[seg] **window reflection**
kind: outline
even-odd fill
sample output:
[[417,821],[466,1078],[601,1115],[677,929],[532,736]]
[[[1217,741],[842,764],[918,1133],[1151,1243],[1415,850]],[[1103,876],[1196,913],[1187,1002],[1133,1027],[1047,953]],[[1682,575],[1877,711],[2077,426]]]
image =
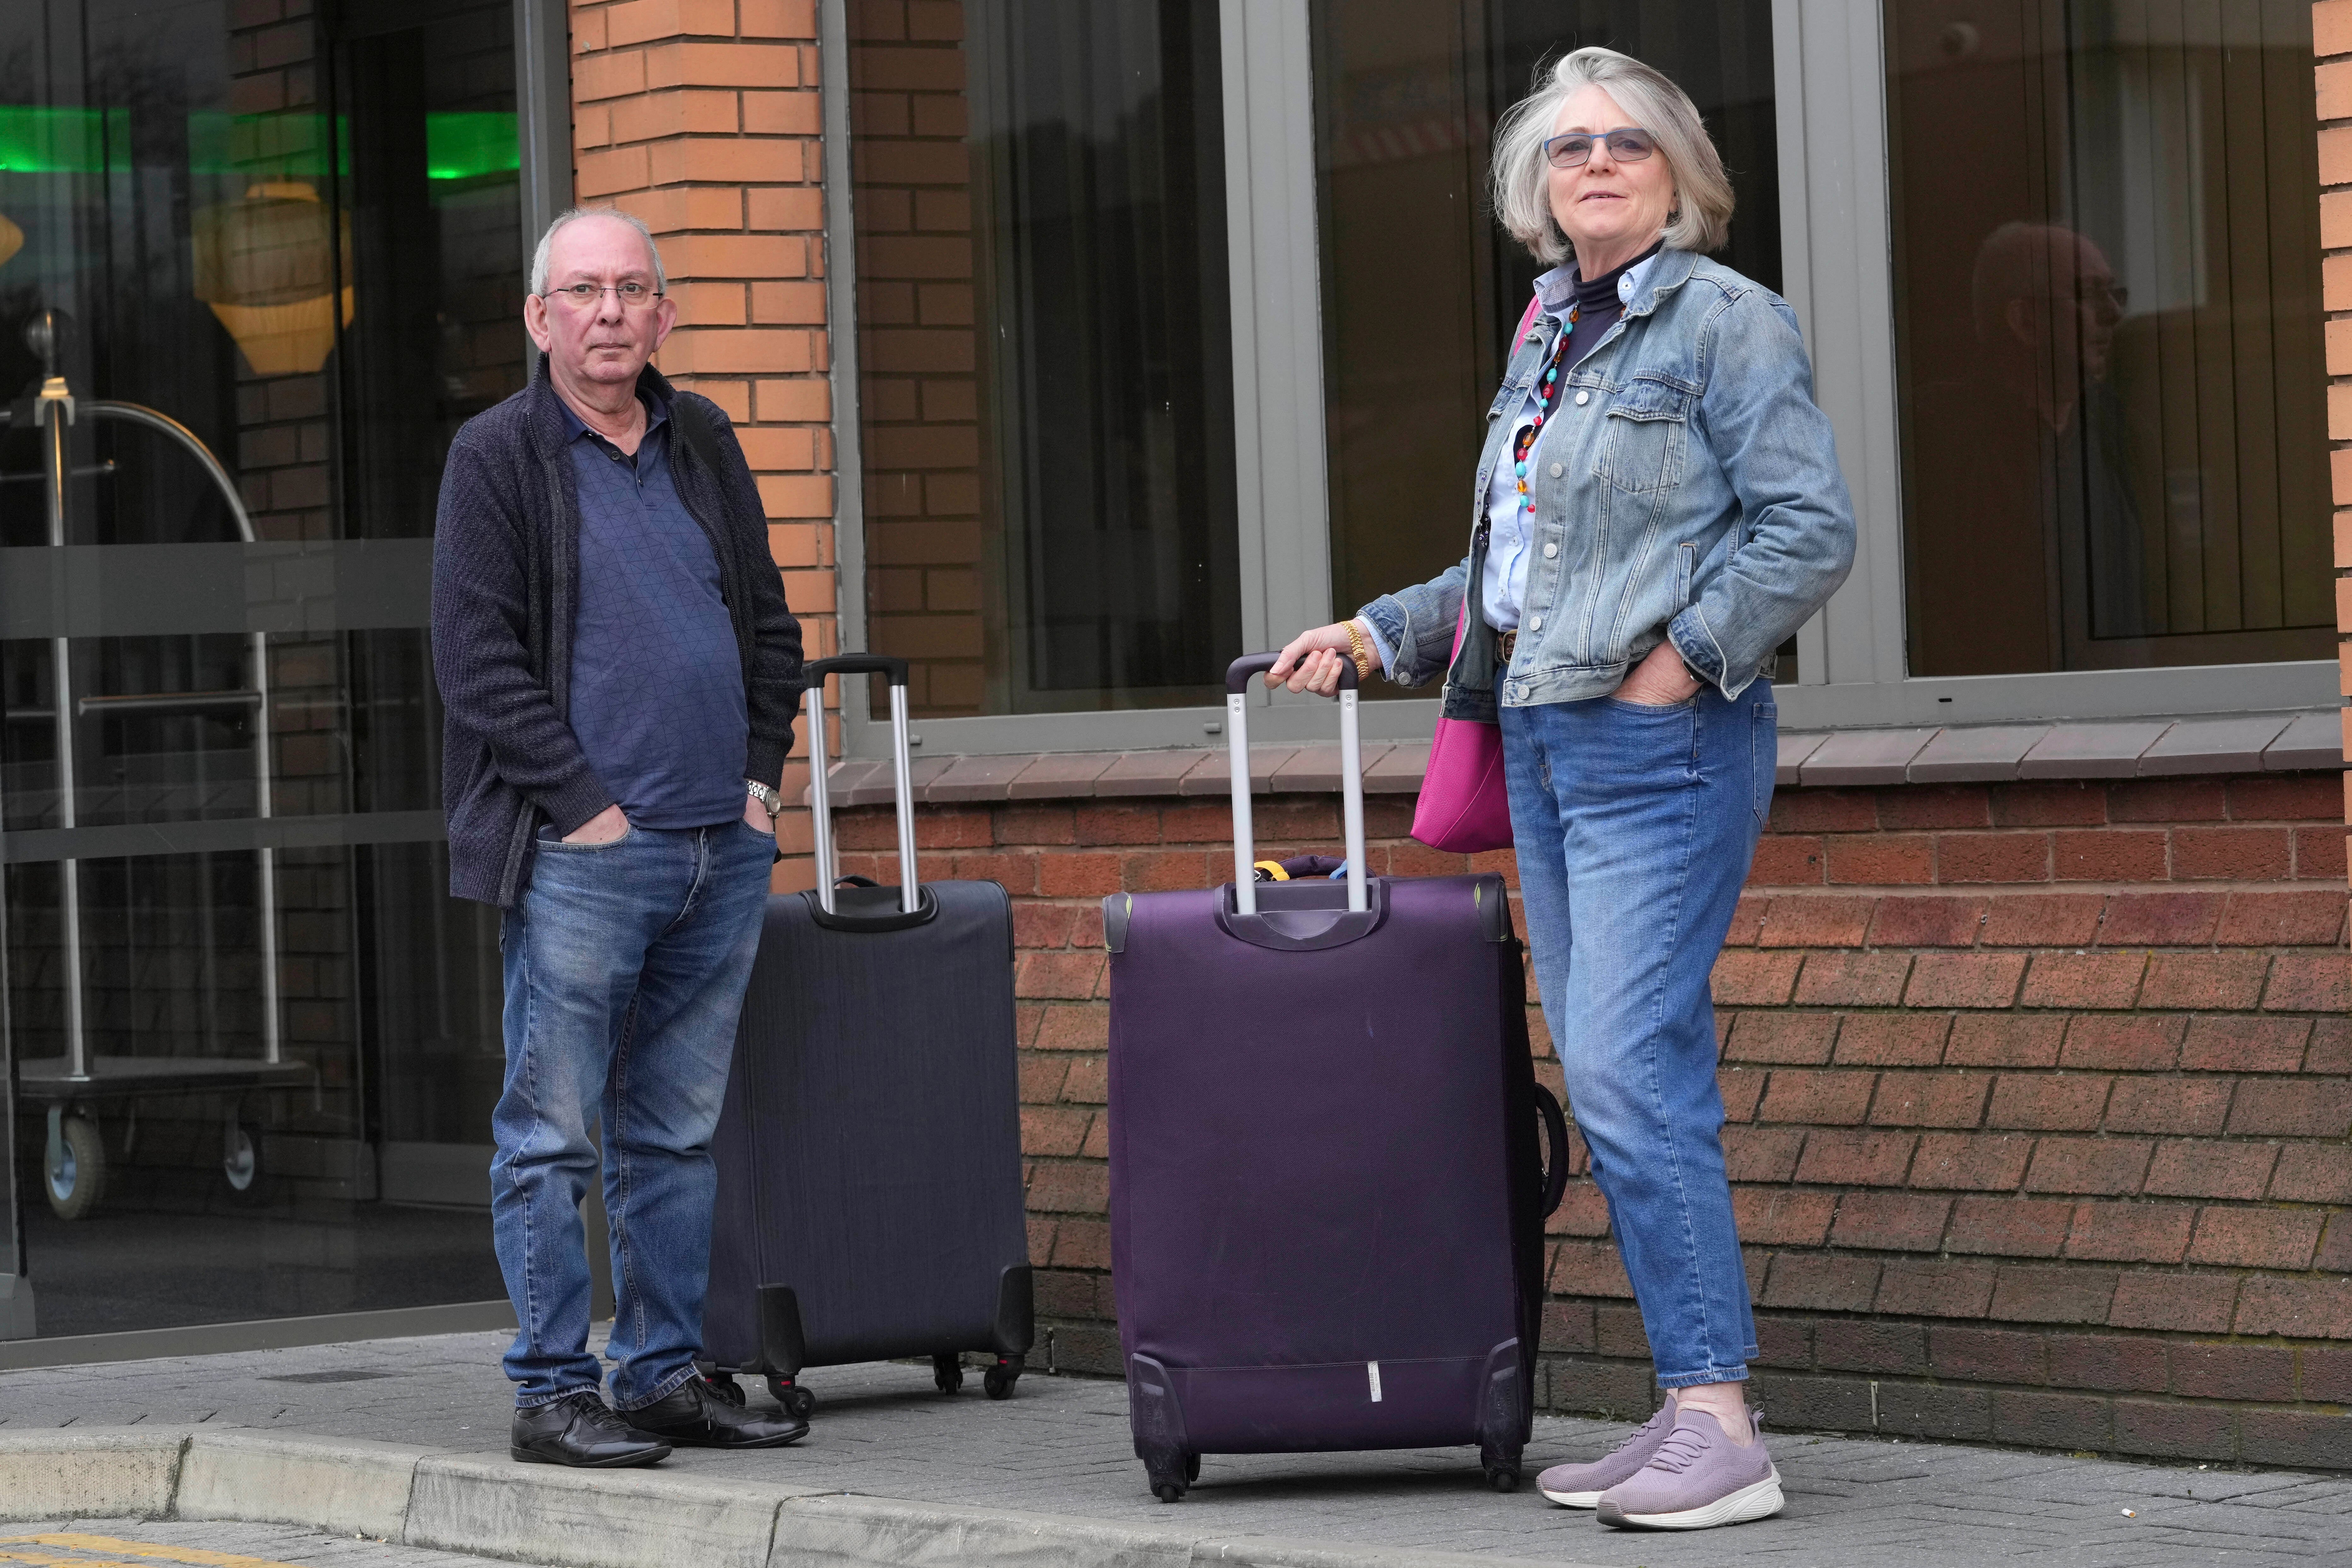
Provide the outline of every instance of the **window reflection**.
[[1934,0],[1887,5],[1911,673],[1946,675],[2326,658],[2331,647],[2315,148],[2309,130],[2310,8],[2278,0]]
[[859,336],[871,647],[914,660],[910,695],[916,712],[948,716],[1137,707],[1215,700],[1224,663],[1241,651],[1218,8],[1207,0],[972,0],[930,7],[911,37],[900,7],[853,7]]

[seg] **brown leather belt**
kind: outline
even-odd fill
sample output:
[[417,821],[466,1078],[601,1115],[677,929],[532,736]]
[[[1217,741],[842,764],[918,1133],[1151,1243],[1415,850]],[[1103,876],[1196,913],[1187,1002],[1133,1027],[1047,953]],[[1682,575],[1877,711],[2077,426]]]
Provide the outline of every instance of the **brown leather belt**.
[[1497,647],[1498,651],[1498,663],[1507,666],[1512,659],[1516,645],[1517,630],[1515,628],[1499,634]]

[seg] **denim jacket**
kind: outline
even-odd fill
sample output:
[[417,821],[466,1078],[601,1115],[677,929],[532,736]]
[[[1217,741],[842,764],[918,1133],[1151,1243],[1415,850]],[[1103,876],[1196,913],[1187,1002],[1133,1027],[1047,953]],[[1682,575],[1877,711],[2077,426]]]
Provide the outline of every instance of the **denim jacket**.
[[1393,652],[1392,679],[1419,687],[1444,672],[1445,717],[1492,721],[1496,707],[1573,701],[1608,694],[1662,638],[1670,637],[1691,671],[1733,698],[1767,668],[1778,648],[1843,583],[1854,559],[1856,527],[1828,420],[1812,399],[1809,360],[1788,303],[1748,279],[1690,252],[1663,251],[1622,318],[1578,365],[1563,371],[1563,389],[1527,465],[1536,540],[1515,654],[1497,681],[1495,631],[1474,613],[1458,658],[1448,659],[1467,581],[1486,552],[1485,502],[1496,463],[1507,460],[1510,419],[1555,346],[1559,323],[1544,312],[1516,346],[1494,405],[1472,494],[1470,554],[1433,580],[1377,599],[1360,611]]

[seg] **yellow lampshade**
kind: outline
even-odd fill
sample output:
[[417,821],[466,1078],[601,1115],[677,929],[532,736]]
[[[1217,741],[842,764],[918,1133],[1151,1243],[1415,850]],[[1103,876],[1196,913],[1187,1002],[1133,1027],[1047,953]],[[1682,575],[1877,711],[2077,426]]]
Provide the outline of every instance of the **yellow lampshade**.
[[5,266],[23,247],[25,237],[22,228],[4,215],[0,215],[0,266]]
[[212,205],[197,213],[192,224],[196,297],[206,303],[258,374],[276,375],[316,373],[334,346],[337,302],[344,326],[354,318],[355,294],[348,281],[336,288],[336,255],[340,249],[341,278],[350,278],[352,240],[348,215],[331,226],[328,211],[309,182],[253,184],[241,200]]

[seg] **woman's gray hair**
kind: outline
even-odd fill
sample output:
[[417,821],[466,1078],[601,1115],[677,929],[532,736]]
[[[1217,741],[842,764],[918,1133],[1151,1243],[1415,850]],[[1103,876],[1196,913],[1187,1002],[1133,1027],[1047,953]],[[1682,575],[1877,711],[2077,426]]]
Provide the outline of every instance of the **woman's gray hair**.
[[568,208],[551,221],[536,244],[529,274],[529,293],[544,296],[549,283],[550,258],[553,238],[562,229],[583,218],[602,217],[615,219],[635,229],[643,237],[652,263],[656,291],[666,291],[666,277],[655,237],[647,225],[640,218],[614,206]]
[[1654,68],[1617,51],[1595,47],[1573,50],[1539,77],[1534,91],[1509,110],[1496,124],[1490,188],[1496,214],[1508,232],[1547,266],[1556,266],[1572,257],[1572,245],[1550,211],[1545,144],[1562,103],[1586,86],[1598,86],[1655,140],[1670,168],[1676,201],[1663,233],[1666,247],[1704,254],[1719,249],[1727,240],[1736,198],[1717,150],[1693,101],[1675,82]]

